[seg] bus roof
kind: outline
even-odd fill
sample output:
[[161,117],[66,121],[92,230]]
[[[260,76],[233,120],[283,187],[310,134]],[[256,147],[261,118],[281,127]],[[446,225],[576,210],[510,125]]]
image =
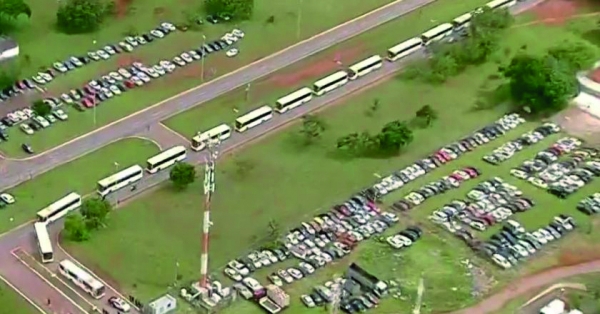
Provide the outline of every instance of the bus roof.
[[426,38],[431,38],[436,36],[440,34],[441,33],[451,30],[453,27],[453,25],[449,23],[443,23],[423,33],[422,36]]
[[343,78],[348,76],[348,73],[344,71],[339,71],[330,75],[319,80],[314,83],[315,86],[327,85],[330,82]]
[[312,90],[308,87],[304,87],[296,91],[277,100],[278,104],[279,103],[285,104],[289,102],[299,98],[300,97],[312,94]]
[[157,155],[152,157],[147,160],[148,163],[153,164],[163,161],[164,159],[169,157],[180,153],[186,150],[184,146],[175,146],[173,147],[168,149],[162,152]]
[[71,192],[60,199],[54,202],[41,210],[37,213],[38,216],[45,217],[49,216],[51,213],[55,211],[57,207],[61,207],[65,204],[67,204],[78,198],[80,199],[81,197],[82,196],[74,192]]
[[213,135],[219,134],[228,130],[231,130],[231,127],[227,124],[224,123],[217,126],[207,130],[203,132],[198,132],[198,134],[193,138],[198,140],[202,137],[208,135],[212,136]]
[[492,0],[485,5],[493,9],[505,4],[509,2],[513,1],[515,0]]
[[108,186],[117,180],[117,178],[130,175],[135,173],[138,172],[143,172],[143,170],[141,166],[137,165],[132,166],[112,175],[106,178],[99,181],[98,180],[98,185],[103,186]]
[[414,37],[398,44],[395,46],[391,47],[388,51],[394,54],[407,48],[418,44],[420,44],[424,41],[422,39],[418,37]]
[[61,266],[70,272],[74,274],[81,280],[85,282],[91,286],[95,290],[103,288],[104,286],[100,281],[93,277],[85,271],[71,261],[69,260],[64,260],[60,262]]
[[370,65],[375,63],[382,62],[382,60],[381,56],[378,55],[374,55],[349,67],[352,70],[357,70],[365,67],[366,66]]
[[273,109],[269,106],[268,105],[264,105],[264,106],[258,108],[241,116],[236,119],[236,122],[243,124],[250,120],[256,116],[259,116],[266,113],[271,112],[272,112]]
[[468,13],[466,13],[454,19],[453,21],[455,24],[459,24],[459,25],[464,23],[470,21],[472,17],[472,13],[470,12]]
[[46,223],[40,222],[36,222],[35,224],[34,222],[34,227],[41,251],[46,252],[52,251],[52,248],[50,238],[47,230]]

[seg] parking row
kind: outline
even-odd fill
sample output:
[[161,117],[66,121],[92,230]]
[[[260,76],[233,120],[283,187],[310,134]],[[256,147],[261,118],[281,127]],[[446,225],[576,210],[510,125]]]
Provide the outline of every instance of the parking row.
[[493,178],[482,182],[468,192],[466,200],[455,200],[434,211],[429,217],[431,221],[441,226],[448,231],[454,234],[471,246],[469,242],[475,238],[472,234],[465,229],[467,226],[476,231],[484,231],[490,227],[506,220],[516,213],[528,211],[535,205],[534,201],[526,197],[524,197],[522,191],[498,177]]
[[551,123],[546,123],[530,131],[525,133],[515,140],[510,141],[503,144],[499,147],[495,149],[489,154],[483,157],[483,160],[491,164],[496,165],[508,160],[514,156],[518,152],[529,146],[531,146],[541,141],[545,138],[553,134],[560,132],[560,128],[558,125]]
[[402,187],[406,184],[447,163],[458,158],[462,155],[501,136],[526,121],[516,113],[506,115],[489,125],[460,140],[445,146],[429,156],[418,161],[382,179],[372,187],[371,192],[379,196],[383,196]]
[[594,148],[577,148],[581,145],[581,141],[571,138],[565,138],[558,141],[551,147],[537,154],[532,160],[528,160],[518,167],[511,170],[511,174],[516,177],[524,180],[539,188],[546,190],[550,193],[560,198],[565,198],[569,195],[575,192],[584,186],[592,182],[594,178],[600,175],[600,162],[597,158],[599,151]]
[[578,203],[577,208],[579,211],[587,215],[594,215],[598,213],[600,213],[600,193],[594,193],[594,194],[585,198]]
[[20,80],[12,86],[0,91],[0,103],[9,99],[28,90],[34,89],[39,86],[47,84],[54,80],[58,74],[65,74],[95,61],[106,60],[120,53],[133,51],[135,47],[142,46],[161,38],[177,30],[173,24],[164,22],[151,31],[135,36],[128,36],[122,41],[115,45],[111,44],[107,45],[100,49],[89,51],[86,55],[78,56],[69,56],[66,60],[54,62],[51,67],[40,71],[29,79]]

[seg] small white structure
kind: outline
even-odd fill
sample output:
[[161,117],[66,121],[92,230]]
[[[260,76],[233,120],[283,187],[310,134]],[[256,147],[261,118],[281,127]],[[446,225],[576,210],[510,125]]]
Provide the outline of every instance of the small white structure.
[[0,62],[14,58],[18,56],[19,54],[19,47],[15,40],[10,39],[12,38],[4,37],[0,37]]
[[174,312],[177,306],[177,302],[175,298],[168,294],[151,302],[148,306],[144,308],[146,314],[164,314]]
[[540,310],[539,314],[566,314],[565,310],[566,306],[565,302],[559,299],[554,299]]

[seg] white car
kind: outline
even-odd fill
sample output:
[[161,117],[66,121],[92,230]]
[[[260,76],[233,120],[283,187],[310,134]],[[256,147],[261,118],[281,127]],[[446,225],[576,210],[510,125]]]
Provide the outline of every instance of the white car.
[[176,27],[172,24],[167,22],[163,22],[162,24],[161,22],[161,27],[162,27],[169,30],[170,31],[176,31]]
[[29,125],[24,123],[19,126],[22,131],[28,135],[33,135],[34,133],[34,132]]
[[115,72],[111,72],[110,71],[109,76],[115,80],[120,81],[124,80],[123,79],[123,75],[122,77],[119,73]]
[[131,79],[131,80],[136,86],[140,86],[144,85],[144,83],[139,77],[135,76],[134,75]]
[[499,266],[505,269],[508,269],[512,267],[512,264],[503,256],[498,254],[494,254],[492,257],[492,260]]
[[313,266],[305,262],[300,262],[299,265],[299,267],[305,270],[306,270],[307,273],[311,274],[315,272],[315,270]]
[[106,95],[106,97],[110,98],[114,96],[114,94],[107,88],[101,88],[101,92],[105,94],[103,95]]
[[386,238],[386,242],[391,246],[394,248],[399,249],[403,247],[404,245],[402,241],[396,237],[394,236],[389,236],[391,237]]
[[241,281],[243,278],[237,271],[228,267],[227,266],[224,270],[225,275],[229,277],[231,279],[235,281]]
[[242,281],[251,291],[256,292],[262,289],[263,288],[261,284],[255,279],[250,277],[247,277],[242,280]]
[[96,52],[99,57],[105,60],[109,59],[110,57],[110,55],[105,51],[103,50],[99,50]]
[[104,50],[105,51],[111,55],[117,54],[116,53],[115,49],[111,46],[106,46],[103,48]]
[[110,85],[112,86],[109,86],[110,91],[115,95],[121,95],[122,91],[116,86],[114,85]]
[[101,59],[99,55],[94,51],[90,51],[89,53],[88,51],[88,55],[92,60],[97,61]]
[[175,57],[173,60],[173,63],[178,64],[176,65],[182,66],[186,65],[186,63],[183,59],[179,57]]
[[60,97],[62,101],[63,101],[68,104],[74,103],[73,102],[73,101],[71,97],[67,94],[62,94]]
[[311,308],[315,307],[317,305],[313,302],[315,301],[308,295],[302,295],[300,298],[302,302],[306,307]]
[[229,57],[234,57],[238,55],[239,51],[239,50],[235,48],[231,48],[233,49],[230,49],[226,52],[226,56]]
[[244,32],[238,29],[233,29],[231,33],[237,37],[239,38],[243,38],[245,36]]
[[150,77],[155,78],[157,78],[161,75],[153,69],[151,68],[147,68],[146,70],[145,68],[146,75],[147,73]]
[[75,57],[70,57],[69,60],[71,63],[77,67],[80,67],[84,65],[81,61],[81,60]]
[[154,29],[155,30],[151,30],[150,33],[153,36],[157,38],[161,38],[165,37],[165,34],[162,32],[158,30]]
[[290,275],[292,277],[297,280],[303,278],[302,272],[295,268],[288,268],[287,271]]
[[114,307],[116,309],[122,312],[129,312],[131,308],[129,304],[127,302],[120,298],[113,296],[114,297],[110,297],[108,301],[110,305]]
[[68,71],[68,69],[63,63],[59,62],[55,62],[54,64],[53,62],[53,68],[54,68],[58,71],[62,73],[64,73]]
[[194,59],[187,53],[182,53],[180,56],[185,62],[190,63],[194,61]]
[[281,278],[278,276],[273,274],[268,276],[269,281],[275,285],[280,287],[283,286],[283,282]]
[[131,77],[132,76],[130,72],[123,68],[121,68],[117,70],[118,74],[127,79]]
[[127,52],[129,52],[133,51],[133,46],[131,44],[123,42],[120,42],[119,45],[121,48]]
[[137,77],[145,83],[147,83],[151,81],[151,78],[147,75],[144,73],[137,73],[136,76]]
[[68,119],[68,116],[63,110],[59,109],[54,111],[53,112],[52,114],[58,119],[62,121],[64,121]]
[[155,71],[161,76],[165,75],[166,73],[165,69],[159,65],[155,65],[151,68]]
[[6,193],[2,193],[1,195],[0,193],[0,200],[7,204],[11,204],[15,203],[15,198],[10,194]]

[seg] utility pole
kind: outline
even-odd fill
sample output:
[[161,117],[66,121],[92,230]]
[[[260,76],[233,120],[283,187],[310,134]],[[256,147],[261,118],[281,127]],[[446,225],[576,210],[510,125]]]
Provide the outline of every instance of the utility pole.
[[251,83],[248,83],[245,89],[245,102],[248,102],[250,97],[250,95]]
[[203,228],[202,250],[201,257],[201,279],[200,286],[203,288],[208,288],[208,269],[209,237],[209,230],[212,225],[210,218],[210,212],[212,195],[214,194],[216,185],[215,182],[215,170],[216,160],[218,156],[218,149],[220,144],[219,140],[215,141],[209,139],[206,144],[207,149],[205,159],[205,165],[204,190],[205,200],[204,205]]
[[419,281],[419,284],[417,292],[417,300],[415,306],[413,310],[413,314],[420,314],[420,311],[422,303],[422,298],[424,291],[424,280],[422,276]]
[[[204,67],[206,55],[203,55],[201,61],[201,81],[204,82]],[[206,43],[206,37],[203,33],[202,37],[203,39],[203,48]]]

